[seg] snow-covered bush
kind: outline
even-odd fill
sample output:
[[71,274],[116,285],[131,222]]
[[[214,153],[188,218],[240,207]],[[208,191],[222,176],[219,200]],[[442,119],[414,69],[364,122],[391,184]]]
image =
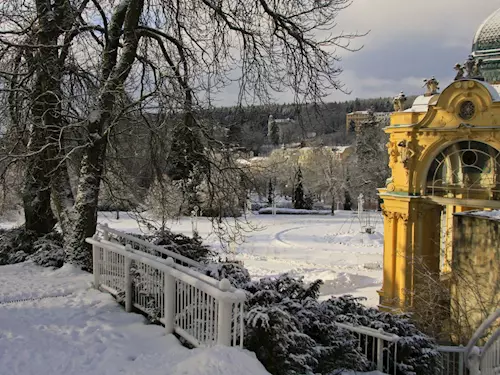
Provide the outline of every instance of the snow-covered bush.
[[[383,312],[373,308],[368,308],[359,302],[363,299],[346,295],[336,298],[332,298],[324,302],[327,309],[331,311],[336,321],[349,323],[377,329],[381,329],[389,333],[395,334],[402,338],[398,343],[397,354],[397,362],[398,364],[397,373],[408,375],[412,374],[425,375],[430,375],[435,374],[440,365],[440,357],[438,353],[433,339],[419,331],[408,315],[404,314],[394,314]],[[392,368],[389,373],[394,373]]]
[[28,258],[39,265],[46,267],[54,267],[59,268],[63,266],[65,259],[65,254],[63,246],[63,238],[61,234],[57,232],[53,232],[39,238],[34,242],[33,247],[34,253]]
[[53,232],[38,238],[36,232],[26,231],[23,226],[0,232],[0,265],[9,264],[13,264],[23,262],[27,260],[32,260],[39,265],[47,267],[63,267],[65,255],[63,248],[63,242],[62,235],[57,232]]
[[37,238],[36,232],[28,231],[22,226],[16,228],[0,231],[0,265],[20,263],[26,260],[34,251],[33,245]]
[[245,343],[246,348],[256,352],[258,358],[272,374],[280,375],[297,374],[332,374],[339,370],[348,369],[360,371],[370,370],[374,367],[357,351],[357,343],[352,334],[337,327],[335,321],[323,303],[318,301],[319,289],[323,282],[319,280],[306,287],[302,279],[296,279],[285,274],[273,279],[267,278],[246,284],[244,289],[248,292]]
[[[334,375],[344,370],[369,371],[375,369],[374,358],[366,358],[358,347],[365,347],[354,334],[338,327],[337,322],[344,322],[383,330],[401,337],[397,347],[397,375],[433,375],[439,367],[439,357],[433,340],[420,332],[406,315],[387,314],[362,305],[359,298],[348,296],[319,301],[319,290],[322,284],[321,279],[307,286],[301,278],[297,279],[286,274],[273,278],[264,278],[258,281],[251,281],[249,272],[240,263],[228,262],[211,263],[207,262],[202,272],[219,280],[226,278],[236,287],[244,290],[247,294],[245,324],[245,348],[254,352],[269,372],[275,375],[315,374]],[[208,247],[203,246],[199,238],[191,238],[169,232],[162,232],[152,236],[141,236],[149,241],[199,261],[206,261],[214,257]],[[143,278],[140,272],[134,272],[134,284],[140,284]],[[158,319],[158,312],[151,310],[148,315],[153,322]],[[151,306],[154,306],[154,294],[148,295],[148,291],[145,287],[146,299],[152,298]]]
[[214,278],[218,280],[225,278],[229,280],[233,286],[240,288],[244,288],[251,280],[248,270],[238,263],[228,262],[219,262],[217,263],[209,263],[200,271],[209,276]]
[[326,374],[331,375],[341,370],[367,371],[374,368],[373,358],[365,358],[358,350],[358,340],[351,333],[339,328],[335,323],[344,322],[379,329],[402,336],[398,346],[397,375],[434,374],[439,365],[438,355],[433,340],[421,333],[406,315],[388,314],[362,305],[359,298],[344,296],[319,302],[319,289],[323,282],[319,280],[307,286],[302,279],[297,279],[285,274],[275,278],[264,278],[258,281],[251,281],[247,270],[241,264],[227,263],[220,263],[215,265],[208,265],[205,269],[206,274],[218,279],[227,278],[237,287],[247,291],[245,341],[245,348],[255,352],[258,358],[272,374],[280,375],[297,374]]
[[141,235],[130,233],[129,235],[145,240],[155,245],[164,247],[169,250],[199,262],[205,263],[214,258],[215,253],[210,248],[210,247],[203,244],[201,239],[199,236],[189,237],[182,234],[172,232],[166,229],[157,232],[151,235]]

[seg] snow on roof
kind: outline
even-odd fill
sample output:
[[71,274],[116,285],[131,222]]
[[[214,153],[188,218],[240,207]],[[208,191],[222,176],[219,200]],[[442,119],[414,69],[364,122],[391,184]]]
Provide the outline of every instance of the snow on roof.
[[436,95],[429,96],[421,95],[416,98],[411,108],[408,109],[403,112],[427,112],[430,105],[434,105],[437,101],[439,94],[434,94]]
[[236,162],[242,165],[249,165],[252,163],[248,160],[244,159],[239,158],[241,159],[237,159]]
[[249,162],[257,162],[264,161],[268,160],[268,157],[253,157],[249,159]]
[[472,211],[466,212],[463,214],[468,214],[472,216],[476,216],[483,217],[496,220],[500,220],[500,210],[493,210],[491,211]]
[[[364,111],[356,111],[348,113],[348,115],[352,115],[356,114],[363,115],[367,115],[371,112],[367,110]],[[380,116],[390,115],[390,112],[373,112],[373,113],[376,117],[377,115]]]
[[332,150],[339,153],[343,153],[345,151],[350,148],[352,148],[353,147],[349,145],[347,146],[334,146],[333,145]]
[[488,90],[494,102],[500,101],[500,93],[498,90],[498,85],[496,85],[494,86],[485,81],[473,80],[474,81],[482,85]]

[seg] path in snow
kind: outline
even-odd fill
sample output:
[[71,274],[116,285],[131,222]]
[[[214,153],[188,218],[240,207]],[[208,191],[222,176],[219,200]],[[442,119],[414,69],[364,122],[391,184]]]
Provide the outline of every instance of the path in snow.
[[[0,375],[130,375],[134,374],[163,375],[270,375],[251,353],[233,348],[189,349],[182,347],[174,335],[165,335],[162,326],[146,325],[143,316],[125,312],[111,296],[90,288],[91,275],[81,272],[69,266],[53,271],[27,263],[17,265],[0,267],[0,302],[0,333]],[[33,299],[17,302],[12,301],[29,298]],[[65,298],[55,296],[69,293]]]
[[[273,276],[286,272],[296,276],[304,276],[305,281],[309,282],[322,278],[325,283],[321,291],[323,299],[332,295],[349,294],[366,297],[368,305],[375,306],[378,302],[377,289],[381,287],[382,273],[383,227],[380,213],[373,213],[371,219],[376,225],[376,233],[372,235],[360,232],[360,226],[355,214],[350,211],[337,211],[335,216],[319,215],[249,215],[249,222],[259,230],[248,233],[244,242],[237,246],[237,259],[242,260],[254,278]],[[120,220],[114,220],[115,213],[100,213],[100,222],[107,222],[111,227],[121,230],[133,232],[139,232],[136,222],[123,212]],[[204,218],[199,218],[198,231],[207,243],[217,248],[221,247],[212,231],[211,222]],[[183,218],[169,225],[173,231],[191,235],[191,218]]]

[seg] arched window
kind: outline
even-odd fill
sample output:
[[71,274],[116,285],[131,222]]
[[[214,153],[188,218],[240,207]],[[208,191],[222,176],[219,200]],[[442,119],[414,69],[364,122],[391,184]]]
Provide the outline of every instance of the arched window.
[[500,152],[494,148],[484,143],[475,141],[460,141],[444,149],[433,161],[428,171],[427,178],[426,194],[440,197],[496,200],[500,200]]

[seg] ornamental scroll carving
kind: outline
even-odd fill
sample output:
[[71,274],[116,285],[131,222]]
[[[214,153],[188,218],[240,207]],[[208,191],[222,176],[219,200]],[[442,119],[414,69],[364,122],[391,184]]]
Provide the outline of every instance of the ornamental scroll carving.
[[388,151],[389,157],[389,167],[392,169],[397,163],[399,154],[397,144],[396,142],[389,141],[386,145]]
[[408,214],[404,213],[388,211],[384,209],[383,208],[382,213],[387,219],[392,220],[397,219],[395,220],[400,220],[404,221],[405,225],[407,223],[409,216]]

